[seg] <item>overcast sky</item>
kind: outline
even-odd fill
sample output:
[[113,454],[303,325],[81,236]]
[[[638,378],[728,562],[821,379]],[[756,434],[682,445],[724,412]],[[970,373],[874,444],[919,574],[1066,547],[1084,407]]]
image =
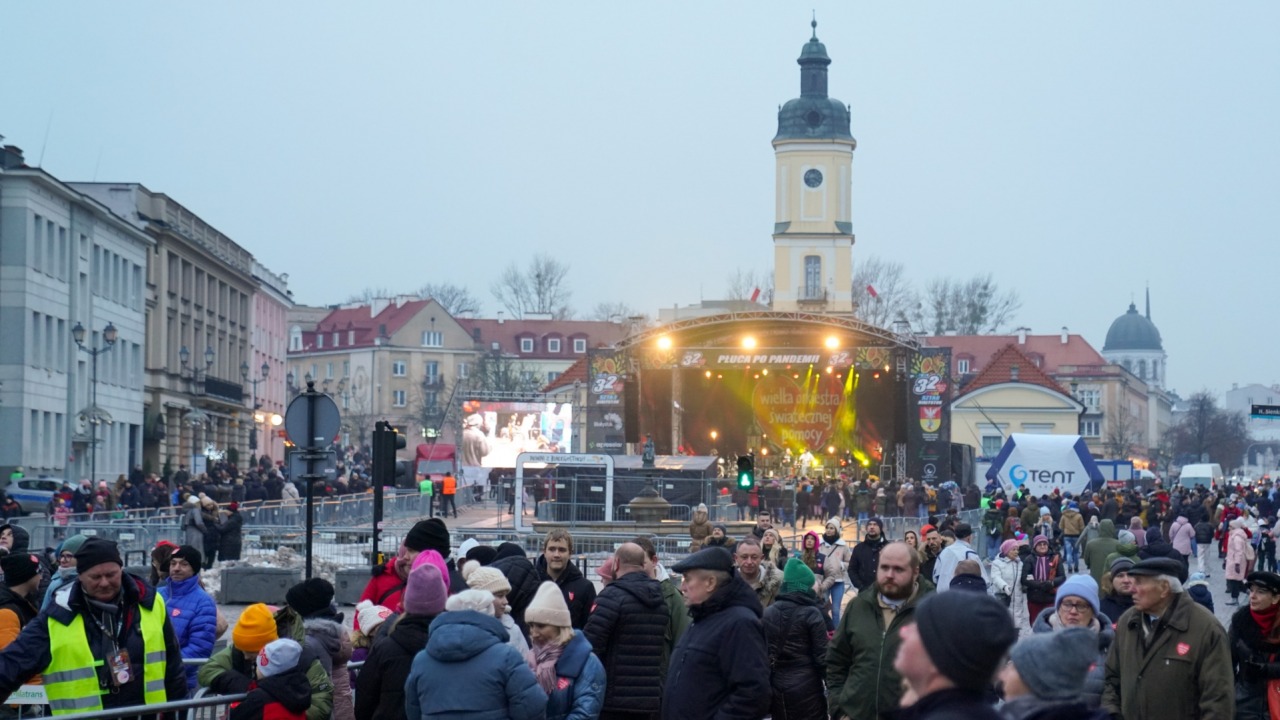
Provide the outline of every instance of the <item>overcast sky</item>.
[[0,10],[0,133],[61,180],[138,181],[186,205],[289,280],[298,302],[332,304],[369,285],[409,291],[434,280],[469,285],[491,316],[499,308],[488,287],[504,266],[545,250],[570,264],[574,304],[583,314],[599,301],[624,301],[640,311],[722,297],[731,271],[771,267],[776,107],[799,93],[798,53],[808,37],[811,6],[832,59],[830,93],[853,107],[855,264],[868,253],[906,263],[913,281],[989,272],[1024,299],[1018,322],[1046,334],[1067,326],[1101,349],[1108,324],[1151,286],[1153,318],[1163,334],[1172,386],[1185,395],[1205,387],[1220,391],[1237,382],[1279,382],[1280,334],[1273,329],[1280,174],[1280,2],[855,3],[817,2],[580,3],[436,2],[4,3]]

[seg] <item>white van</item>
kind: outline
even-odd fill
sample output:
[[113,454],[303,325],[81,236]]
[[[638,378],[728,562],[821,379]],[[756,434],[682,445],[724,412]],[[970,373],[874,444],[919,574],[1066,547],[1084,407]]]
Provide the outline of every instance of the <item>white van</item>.
[[1215,463],[1184,464],[1179,475],[1178,484],[1187,488],[1193,488],[1198,486],[1216,487],[1224,481],[1224,474],[1219,464]]

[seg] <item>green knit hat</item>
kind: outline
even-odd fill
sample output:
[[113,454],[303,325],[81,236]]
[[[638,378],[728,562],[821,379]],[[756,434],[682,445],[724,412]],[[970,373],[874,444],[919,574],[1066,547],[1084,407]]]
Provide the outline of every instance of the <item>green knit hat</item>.
[[807,590],[812,592],[816,579],[813,571],[798,558],[792,556],[785,565],[780,593],[786,593]]

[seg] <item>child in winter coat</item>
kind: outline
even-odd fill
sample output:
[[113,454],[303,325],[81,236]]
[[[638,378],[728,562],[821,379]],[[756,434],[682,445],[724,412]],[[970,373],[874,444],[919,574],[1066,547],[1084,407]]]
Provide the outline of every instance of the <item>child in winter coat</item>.
[[1011,539],[1003,542],[1000,546],[999,556],[992,562],[990,573],[992,588],[995,596],[1009,607],[1017,627],[1031,626],[1027,613],[1026,595],[1021,580],[1023,562],[1019,554],[1021,543],[1016,540]]
[[256,665],[256,685],[242,702],[232,705],[229,716],[229,720],[255,720],[269,717],[273,720],[304,720],[307,710],[311,704],[311,685],[299,665],[302,649],[299,643],[290,639],[278,639],[263,647],[259,653]]

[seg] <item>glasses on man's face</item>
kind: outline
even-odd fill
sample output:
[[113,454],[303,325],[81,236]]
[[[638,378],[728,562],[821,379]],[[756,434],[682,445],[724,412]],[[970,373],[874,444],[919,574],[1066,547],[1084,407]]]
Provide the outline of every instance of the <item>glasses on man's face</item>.
[[1079,614],[1092,610],[1091,605],[1086,602],[1064,601],[1059,606],[1060,611],[1067,611]]
[[59,559],[62,562],[74,561],[75,557],[73,553],[65,552],[60,554]]

